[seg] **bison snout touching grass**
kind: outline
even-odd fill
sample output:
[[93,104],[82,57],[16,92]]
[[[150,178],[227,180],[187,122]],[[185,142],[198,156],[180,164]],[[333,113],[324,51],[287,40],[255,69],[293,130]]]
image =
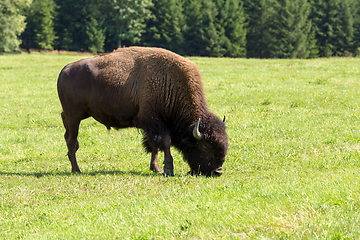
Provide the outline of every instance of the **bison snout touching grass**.
[[76,159],[76,152],[80,146],[77,139],[80,121],[91,116],[108,128],[122,128],[135,127],[143,130],[143,144],[146,150],[151,153],[150,170],[157,172],[162,172],[158,162],[158,151],[164,151],[164,173],[173,177],[174,173],[173,159],[170,150],[171,146],[177,147],[183,155],[185,161],[189,164],[191,174],[211,176],[218,176],[222,174],[222,166],[225,161],[228,147],[228,140],[225,128],[225,122],[209,111],[205,96],[201,75],[195,64],[175,53],[160,48],[130,47],[119,49],[111,53],[71,63],[64,67],[59,76],[57,84],[58,92],[63,111],[61,115],[65,129],[65,138],[68,150],[68,157],[72,166],[72,172],[80,172]]

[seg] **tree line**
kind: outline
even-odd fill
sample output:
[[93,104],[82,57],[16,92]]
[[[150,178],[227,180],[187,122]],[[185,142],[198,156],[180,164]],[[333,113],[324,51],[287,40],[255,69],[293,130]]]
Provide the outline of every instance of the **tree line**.
[[119,47],[134,45],[163,47],[183,55],[188,55],[222,57],[287,58],[303,58],[360,55],[360,0],[354,0],[75,0],[1,0],[0,5],[0,52],[11,52],[20,48],[29,49],[53,49],[75,51],[108,52]]

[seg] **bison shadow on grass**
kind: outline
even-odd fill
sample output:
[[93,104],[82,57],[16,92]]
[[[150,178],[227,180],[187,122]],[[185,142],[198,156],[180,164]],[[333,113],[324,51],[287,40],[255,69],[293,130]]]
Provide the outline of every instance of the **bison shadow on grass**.
[[37,177],[37,178],[49,176],[63,176],[82,175],[88,176],[105,175],[119,175],[140,176],[144,176],[148,177],[153,176],[162,176],[159,174],[147,172],[135,171],[129,171],[107,170],[97,170],[99,171],[94,171],[77,173],[67,172],[68,171],[60,172],[6,172],[0,171],[0,175],[5,176],[14,176],[33,177]]

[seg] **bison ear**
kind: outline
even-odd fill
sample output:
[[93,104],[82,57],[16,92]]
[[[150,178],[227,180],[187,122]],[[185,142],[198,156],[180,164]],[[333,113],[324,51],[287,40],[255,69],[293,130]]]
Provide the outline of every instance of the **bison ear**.
[[199,126],[200,124],[201,118],[199,118],[193,130],[193,135],[196,140],[201,140],[203,137],[199,130]]
[[224,114],[223,123],[225,123],[226,117]]

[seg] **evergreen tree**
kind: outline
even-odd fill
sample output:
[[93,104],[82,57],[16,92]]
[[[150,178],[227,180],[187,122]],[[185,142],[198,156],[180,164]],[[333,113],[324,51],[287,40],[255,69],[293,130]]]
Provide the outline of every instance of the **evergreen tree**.
[[319,55],[322,56],[329,57],[331,54],[331,50],[332,46],[330,44],[329,37],[332,36],[332,27],[333,23],[329,22],[328,18],[333,19],[334,10],[329,12],[327,0],[312,0],[311,2],[312,10],[310,16],[311,21],[312,19],[313,28],[315,33],[315,37],[317,42],[317,47],[319,50]]
[[90,16],[85,27],[86,29],[86,37],[87,37],[85,42],[87,46],[88,50],[94,53],[99,52],[103,52],[104,50],[105,36],[105,30],[101,28],[102,24],[99,24],[97,20],[94,17]]
[[360,56],[360,1],[356,0],[354,0],[353,5],[352,4],[353,8],[354,24],[354,40],[353,53],[355,53],[355,55]]
[[352,14],[350,9],[349,0],[342,0],[336,3],[339,9],[338,16],[335,21],[334,31],[336,38],[332,39],[334,48],[334,53],[337,55],[350,55],[353,49],[354,39],[354,22]]
[[215,19],[217,31],[220,38],[220,43],[223,49],[222,55],[230,57],[244,57],[246,53],[246,40],[245,15],[243,7],[242,1],[238,0],[217,0],[215,1],[218,13]]
[[23,42],[22,47],[28,48],[47,49],[53,49],[54,42],[55,38],[55,34],[53,21],[55,14],[56,6],[53,0],[34,0],[29,9],[25,12],[26,20],[27,25],[25,30],[21,36]]
[[86,39],[86,29],[84,26],[84,21],[87,17],[87,12],[85,8],[86,0],[72,1],[74,0],[55,0],[59,8],[56,20],[56,30],[58,37],[58,48],[61,49],[75,51],[83,51],[87,50],[84,43]]
[[100,12],[99,3],[95,0],[81,0],[77,1],[69,0],[56,0],[59,7],[59,12],[56,19],[56,31],[58,34],[58,48],[61,49],[76,51],[83,51],[102,52],[105,40],[104,31],[101,20],[102,13]]
[[24,21],[25,17],[21,13],[26,7],[30,6],[32,0],[2,0],[0,3],[0,52],[10,52],[15,50],[19,50],[19,45],[21,44],[21,40],[18,38],[25,28],[26,25]]
[[152,13],[151,17],[146,23],[146,31],[143,40],[146,46],[154,46],[166,48],[170,50],[174,51],[180,54],[184,53],[183,49],[183,45],[184,39],[183,37],[184,19],[182,11],[182,5],[181,1],[175,0],[153,0],[153,5],[150,9]]
[[320,56],[328,57],[335,55],[346,55],[351,51],[353,42],[354,32],[353,19],[348,2],[348,0],[312,0],[312,11],[310,17],[313,23],[313,27],[315,30],[316,38]]
[[216,28],[215,23],[215,19],[217,12],[215,5],[211,1],[203,0],[186,0],[184,6],[184,11],[186,14],[186,28],[184,32],[185,39],[185,54],[189,55],[210,56],[222,56],[224,51],[221,45],[221,41]]
[[312,24],[311,29],[309,35],[309,44],[308,48],[309,52],[309,58],[315,58],[319,56],[319,49],[317,45],[316,34],[315,30],[313,25]]
[[273,57],[282,58],[306,58],[310,55],[309,46],[309,35],[311,28],[311,23],[308,18],[309,12],[309,8],[307,0],[276,0],[274,7],[275,14],[271,17],[271,25],[269,29],[269,33],[271,37],[269,44],[270,55]]
[[244,0],[244,6],[248,21],[246,40],[247,56],[252,57],[266,58],[270,57],[268,46],[271,37],[268,30],[270,22],[269,19],[273,17],[274,11],[274,0]]
[[105,19],[104,24],[104,28],[106,28],[106,38],[107,44],[109,49],[114,48],[121,47],[128,44],[137,44],[141,42],[142,35],[145,31],[145,21],[150,18],[151,14],[149,9],[152,5],[151,0],[124,0],[120,1],[116,0],[101,0],[101,9],[102,15]]

